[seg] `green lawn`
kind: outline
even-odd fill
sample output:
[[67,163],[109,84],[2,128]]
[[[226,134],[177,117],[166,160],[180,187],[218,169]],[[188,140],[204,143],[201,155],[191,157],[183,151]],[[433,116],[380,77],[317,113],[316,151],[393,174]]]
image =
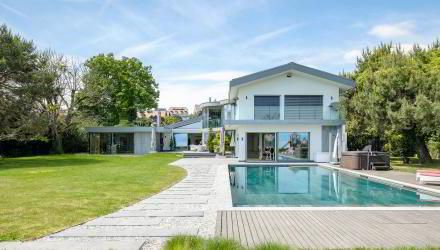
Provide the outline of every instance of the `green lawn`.
[[0,159],[0,241],[11,240],[27,240],[43,236],[48,234],[111,212],[133,203],[160,191],[182,179],[186,174],[184,169],[168,165],[179,158],[179,155],[173,154],[158,153],[145,156],[105,156],[81,154],[73,155],[59,155]]
[[396,157],[392,157],[391,160],[391,166],[392,166],[394,170],[399,171],[410,172],[415,173],[417,169],[418,170],[425,169],[435,169],[440,170],[440,159],[434,159],[432,163],[422,164],[420,164],[418,159],[415,157],[410,158],[410,163],[408,164],[404,164],[401,159]]

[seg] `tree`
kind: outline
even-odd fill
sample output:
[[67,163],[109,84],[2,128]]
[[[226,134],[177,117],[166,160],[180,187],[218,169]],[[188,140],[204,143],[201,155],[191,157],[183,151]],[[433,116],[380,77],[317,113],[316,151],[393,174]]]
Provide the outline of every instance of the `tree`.
[[32,42],[24,39],[18,35],[12,34],[5,24],[0,26],[0,140],[6,140],[10,139],[19,140],[24,140],[39,137],[43,137],[46,128],[38,113],[35,112],[34,106],[38,90],[34,84],[34,78],[39,69],[38,66],[38,54],[35,47]]
[[215,152],[215,133],[211,130],[213,129],[209,128],[208,133],[207,145],[208,151],[212,153]]
[[358,60],[353,76],[357,84],[355,90],[347,92],[343,104],[346,116],[348,132],[355,135],[365,133],[384,142],[387,131],[393,131],[402,135],[415,138],[415,143],[418,149],[418,155],[422,163],[432,161],[427,146],[427,140],[440,129],[440,72],[434,69],[437,65],[438,45],[434,45],[425,50],[416,45],[409,53],[402,50],[399,45],[383,44],[372,50],[366,49]]
[[109,125],[115,125],[120,123],[125,120],[131,123],[136,119],[137,111],[157,107],[159,95],[158,85],[153,78],[151,71],[151,66],[143,66],[142,62],[135,58],[127,58],[117,59],[111,54],[105,55],[101,54],[88,59],[85,64],[86,73],[83,79],[84,85],[84,89],[78,95],[79,109],[89,115],[96,118],[100,124]]
[[161,117],[161,126],[165,126],[168,125],[182,121],[182,118],[179,116],[164,116],[166,117]]

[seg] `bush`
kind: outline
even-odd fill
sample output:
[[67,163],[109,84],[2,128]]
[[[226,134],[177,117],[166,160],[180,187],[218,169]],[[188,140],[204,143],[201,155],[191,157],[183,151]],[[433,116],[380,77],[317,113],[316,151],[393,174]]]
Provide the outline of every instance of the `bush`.
[[27,141],[9,140],[4,141],[0,141],[0,156],[7,157],[17,157],[24,156],[41,155],[45,155],[49,154],[51,149],[51,145],[50,141],[44,140],[33,140]]
[[209,152],[214,153],[215,151],[215,135],[213,133],[211,127],[208,132],[208,134],[207,147]]
[[[217,237],[217,238],[204,239],[204,238],[196,236],[188,236],[182,235],[180,236],[176,236],[167,241],[164,247],[165,250],[244,250],[249,248],[244,247],[239,243],[233,240],[226,239]],[[254,248],[256,250],[287,250],[291,249],[287,246],[273,243],[264,243],[266,244],[259,245]]]

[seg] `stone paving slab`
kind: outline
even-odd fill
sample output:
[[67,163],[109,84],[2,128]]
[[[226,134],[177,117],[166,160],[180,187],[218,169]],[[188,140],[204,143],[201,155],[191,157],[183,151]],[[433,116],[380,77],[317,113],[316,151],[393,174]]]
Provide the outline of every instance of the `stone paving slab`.
[[45,241],[38,241],[38,244],[34,241],[30,242],[4,242],[0,243],[0,249],[11,250],[57,250],[61,249],[80,250],[103,250],[118,249],[135,250],[139,250],[145,243],[146,239],[134,239],[130,238],[120,239],[100,239],[98,238],[90,239],[86,241],[82,239],[74,239],[68,240],[61,238],[57,240]]
[[109,218],[126,217],[203,217],[205,212],[201,211],[184,211],[162,210],[145,211],[141,210],[124,210],[119,212],[105,216],[105,217]]
[[147,201],[143,202],[145,205],[145,203],[154,204],[204,204],[208,202],[208,199],[206,198],[188,199],[183,198],[181,199],[172,198],[168,199],[163,199],[155,197],[154,199],[150,199]]
[[101,217],[94,220],[88,222],[83,225],[90,226],[145,226],[158,225],[161,221],[161,219],[157,217],[122,217],[118,218],[106,217]]
[[102,226],[100,227],[74,228],[68,229],[59,233],[53,235],[50,237],[169,237],[181,234],[197,235],[198,229],[196,228],[191,228],[187,227],[183,228],[162,228],[140,227],[132,227],[122,228],[108,227]]

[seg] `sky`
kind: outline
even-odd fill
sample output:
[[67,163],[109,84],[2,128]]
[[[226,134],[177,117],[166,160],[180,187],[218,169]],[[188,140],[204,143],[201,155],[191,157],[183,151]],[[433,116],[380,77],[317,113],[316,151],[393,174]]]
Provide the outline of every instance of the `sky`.
[[373,47],[383,42],[400,43],[403,48],[410,48],[414,42],[426,46],[440,37],[440,1],[378,1],[368,0],[360,1],[252,0],[246,1],[168,0],[154,1],[114,0],[0,0],[0,21],[27,39],[32,39],[39,49],[50,49],[81,61],[101,53],[112,53],[117,56],[137,57],[146,65],[151,65],[153,74],[160,87],[159,107],[185,106],[192,110],[195,104],[207,101],[209,97],[219,100],[227,97],[229,81],[234,78],[287,63],[294,62],[337,74],[343,71],[351,71],[355,68],[356,59],[366,47]]

